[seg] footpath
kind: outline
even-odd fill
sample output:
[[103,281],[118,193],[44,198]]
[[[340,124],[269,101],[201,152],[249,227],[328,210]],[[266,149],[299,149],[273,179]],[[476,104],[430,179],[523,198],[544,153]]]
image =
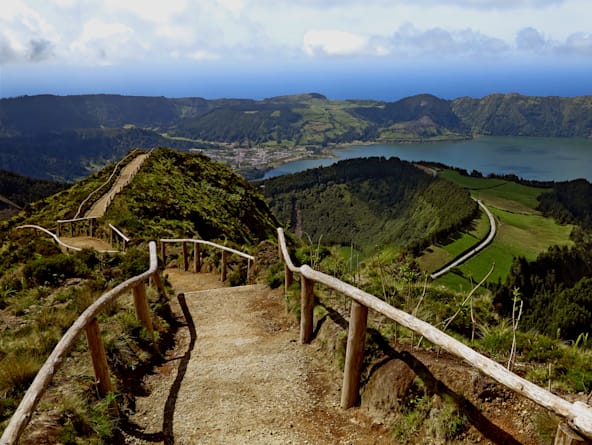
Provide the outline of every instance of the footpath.
[[183,272],[169,268],[165,273],[177,291],[185,295],[172,304],[175,311],[186,322],[177,334],[176,347],[156,374],[143,381],[149,395],[137,399],[137,410],[132,420],[135,428],[127,434],[126,443],[135,444],[159,443],[170,444],[394,444],[390,433],[380,425],[374,424],[359,409],[343,410],[339,407],[341,383],[336,371],[315,347],[298,343],[298,330],[295,318],[286,312],[282,296],[264,286],[220,287],[218,275]]

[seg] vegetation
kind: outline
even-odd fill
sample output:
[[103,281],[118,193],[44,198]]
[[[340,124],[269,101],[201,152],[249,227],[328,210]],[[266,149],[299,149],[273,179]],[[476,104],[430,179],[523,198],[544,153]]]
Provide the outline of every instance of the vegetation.
[[272,209],[280,221],[292,230],[328,244],[351,245],[364,252],[373,252],[391,245],[416,251],[456,231],[471,221],[477,210],[477,205],[469,198],[468,194],[446,181],[435,179],[410,164],[397,159],[369,158],[342,161],[330,167],[313,169],[298,174],[282,176],[265,181],[262,186]]
[[[133,246],[126,251],[115,255],[86,250],[72,254],[62,253],[48,236],[31,236],[30,229],[15,229],[18,225],[35,223],[51,228],[57,219],[71,218],[84,198],[108,179],[115,167],[111,165],[59,193],[28,205],[26,209],[0,225],[0,431],[4,427],[36,373],[65,331],[85,308],[101,295],[121,282],[148,269],[146,241],[160,237],[204,236],[232,244],[254,244],[275,234],[276,223],[257,190],[225,166],[213,162],[203,155],[188,155],[167,148],[154,151],[132,183],[115,200],[103,222],[114,222],[131,236]],[[97,399],[94,376],[85,341],[78,342],[68,359],[68,365],[60,370],[38,408],[49,418],[43,427],[44,441],[67,443],[117,443],[123,439],[110,405],[115,398],[123,414],[133,409],[137,383],[162,358],[153,351],[150,336],[137,320],[131,298],[124,295],[106,309],[99,320],[114,384],[114,393],[103,400]],[[148,294],[156,337],[161,351],[166,349],[176,322],[171,316],[167,298],[150,289]],[[238,265],[228,275],[230,283],[241,284],[246,276],[246,265]],[[23,440],[38,443],[34,425]],[[218,264],[220,256],[202,258],[205,264]]]
[[105,216],[107,220],[135,237],[146,239],[156,239],[160,237],[199,237],[210,240],[226,240],[240,244],[251,244],[275,236],[276,220],[269,212],[261,194],[251,185],[224,165],[213,162],[202,154],[188,154],[163,148],[154,151],[130,184],[113,202]]
[[73,181],[90,174],[134,147],[150,148],[164,145],[179,149],[216,149],[221,144],[245,147],[288,148],[296,146],[320,147],[355,142],[417,142],[467,139],[474,135],[591,137],[591,97],[565,98],[526,97],[514,94],[488,96],[481,99],[464,98],[444,100],[425,93],[393,102],[347,100],[334,102],[319,94],[312,93],[259,100],[233,99],[206,100],[201,98],[137,97],[110,95],[53,96],[47,95],[0,99],[0,168],[39,178],[67,181]]

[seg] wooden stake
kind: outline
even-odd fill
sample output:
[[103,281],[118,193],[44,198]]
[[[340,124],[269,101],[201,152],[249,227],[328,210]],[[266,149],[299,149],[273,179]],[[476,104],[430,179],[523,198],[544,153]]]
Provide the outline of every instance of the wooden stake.
[[132,288],[132,290],[137,318],[148,331],[151,337],[155,351],[157,348],[152,323],[150,311],[146,295],[146,288],[143,282]]
[[165,268],[166,266],[166,243],[161,241],[161,251],[162,261]]
[[347,344],[341,400],[341,407],[344,409],[350,408],[356,403],[358,396],[364,351],[368,312],[368,308],[355,301],[352,301]]
[[558,427],[555,439],[554,445],[588,445],[592,444],[592,441],[589,441],[583,438],[572,429],[565,422],[561,422]]
[[227,252],[224,250],[222,250],[221,259],[221,280],[222,282],[226,281],[227,275]]
[[108,393],[112,392],[112,388],[110,379],[107,361],[98,323],[97,318],[93,318],[86,327],[86,334],[94,370],[97,382],[99,393],[101,397],[105,397]]
[[308,279],[301,275],[301,309],[300,332],[300,342],[303,344],[308,344],[312,340],[313,332],[313,320],[314,298],[314,281]]
[[182,246],[183,264],[183,269],[184,271],[188,271],[189,266],[188,263],[188,255],[187,244],[186,242],[182,242]]
[[194,243],[194,272],[199,273],[201,269],[200,249],[200,247],[198,243]]

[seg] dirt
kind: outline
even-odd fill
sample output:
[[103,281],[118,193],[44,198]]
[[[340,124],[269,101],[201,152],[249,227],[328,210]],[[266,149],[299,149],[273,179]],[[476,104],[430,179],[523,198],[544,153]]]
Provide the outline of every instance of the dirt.
[[65,237],[63,236],[59,238],[61,241],[69,246],[80,248],[87,248],[94,249],[98,251],[108,251],[113,250],[113,247],[106,241],[98,238],[86,236],[72,237]]
[[[183,292],[185,297],[171,303],[178,316],[185,312],[186,325],[177,333],[176,348],[168,353],[166,362],[155,374],[144,379],[147,397],[138,397],[135,411],[126,430],[126,443],[133,444],[354,444],[384,444],[395,443],[387,430],[373,421],[358,409],[342,410],[339,405],[341,383],[336,372],[326,361],[320,346],[300,345],[298,341],[298,327],[293,316],[286,314],[283,296],[259,285],[221,289],[217,275],[186,273],[167,269],[168,278],[177,290]],[[214,286],[218,289],[199,290]]]
[[142,154],[137,156],[123,168],[117,180],[110,190],[94,203],[90,210],[86,213],[85,217],[94,217],[99,218],[103,216],[106,208],[116,194],[120,192],[122,188],[130,182],[140,166],[149,155],[150,154]]

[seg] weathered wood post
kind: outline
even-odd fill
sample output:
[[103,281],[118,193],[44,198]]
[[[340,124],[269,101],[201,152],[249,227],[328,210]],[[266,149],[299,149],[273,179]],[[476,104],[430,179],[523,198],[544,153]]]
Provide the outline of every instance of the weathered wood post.
[[247,275],[246,279],[247,283],[249,283],[251,278],[251,273],[252,265],[251,267],[252,261],[249,257],[247,260]]
[[357,402],[360,380],[363,359],[368,312],[368,308],[354,300],[352,300],[351,312],[348,335],[347,344],[341,400],[341,408],[346,409],[351,407]]
[[194,259],[193,257],[194,263],[194,269],[195,273],[199,273],[201,269],[200,248],[200,247],[198,243],[194,243]]
[[92,237],[94,233],[94,218],[90,218],[89,221],[89,227],[88,225],[89,231],[88,236]]
[[314,298],[314,281],[306,278],[302,274],[301,279],[301,308],[300,331],[300,342],[303,344],[308,344],[312,340],[313,332],[313,320]]
[[183,241],[182,244],[183,265],[183,269],[184,271],[188,271],[188,257],[187,242]]
[[147,329],[152,340],[155,351],[157,349],[152,323],[149,306],[146,295],[146,288],[144,283],[140,283],[132,288],[134,303],[135,308],[137,317],[145,328]]
[[222,282],[226,281],[227,273],[227,252],[224,250],[222,250],[221,261],[221,280]]
[[166,266],[166,243],[163,241],[161,241],[161,251],[162,261],[165,268]]
[[113,247],[115,247],[113,241],[114,236],[113,235],[114,231],[113,228],[110,228],[109,240],[109,244]]
[[112,392],[112,388],[105,351],[100,332],[98,321],[94,317],[86,327],[86,334],[94,370],[97,382],[99,393],[101,397],[105,397],[110,392]]
[[558,426],[558,427],[554,443],[554,445],[588,445],[592,444],[592,441],[583,438],[572,429],[569,425],[562,421]]
[[158,290],[162,295],[163,297],[167,297],[167,293],[159,273],[158,269],[151,277]]
[[70,221],[69,226],[70,237],[73,237],[73,223],[74,222]]
[[59,237],[60,237],[60,230],[61,224],[58,220],[56,230],[56,236]]

